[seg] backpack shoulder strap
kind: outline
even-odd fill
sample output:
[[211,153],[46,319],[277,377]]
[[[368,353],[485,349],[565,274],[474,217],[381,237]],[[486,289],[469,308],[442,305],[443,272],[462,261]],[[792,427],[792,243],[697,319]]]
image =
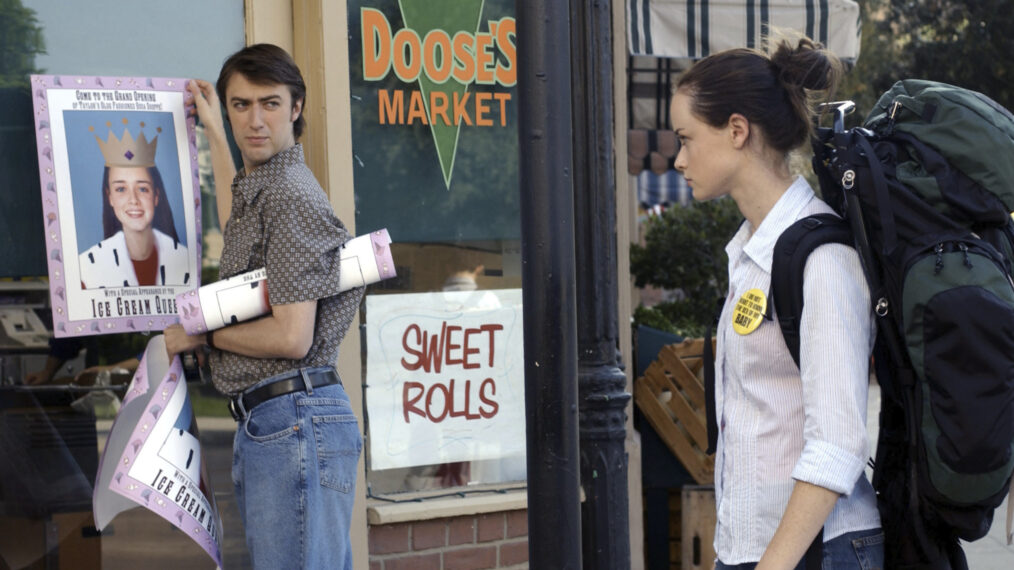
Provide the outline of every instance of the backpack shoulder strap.
[[830,243],[839,243],[851,246],[855,245],[849,224],[834,214],[817,214],[797,220],[779,236],[774,249],[771,272],[771,291],[769,295],[775,309],[785,342],[798,368],[799,365],[799,333],[800,319],[803,307],[803,278],[806,261],[811,252],[819,246]]

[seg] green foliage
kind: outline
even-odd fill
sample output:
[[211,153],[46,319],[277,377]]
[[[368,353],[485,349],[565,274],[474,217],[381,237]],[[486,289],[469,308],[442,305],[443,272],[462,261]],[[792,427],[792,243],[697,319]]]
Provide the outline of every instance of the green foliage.
[[[692,301],[686,300],[662,302],[650,307],[639,305],[634,312],[634,326],[643,325],[674,334],[684,338],[698,338],[703,337],[706,330],[707,323],[699,319]],[[716,305],[708,320],[714,319],[718,310]]]
[[19,87],[27,87],[30,74],[42,72],[34,67],[35,54],[45,53],[42,29],[38,24],[35,11],[23,6],[21,0],[0,0],[0,88]]
[[1009,0],[966,0],[962,2],[947,0],[859,0],[862,9],[863,29],[861,52],[855,67],[846,79],[840,96],[856,101],[858,107],[857,122],[869,112],[879,96],[900,79],[915,78],[944,82],[982,92],[1010,110],[1014,105],[1014,62],[1010,59],[1014,51],[1014,13]]
[[210,384],[196,383],[188,384],[189,394],[194,415],[198,417],[230,417],[227,398],[217,392],[215,388]]
[[700,336],[706,326],[713,320],[728,287],[727,270],[727,258],[724,247],[739,226],[742,217],[734,202],[729,197],[707,202],[695,202],[685,207],[673,207],[646,223],[644,245],[632,245],[630,267],[638,287],[649,285],[674,291],[677,299],[658,304],[651,308],[639,307],[634,313],[635,322],[685,336]]

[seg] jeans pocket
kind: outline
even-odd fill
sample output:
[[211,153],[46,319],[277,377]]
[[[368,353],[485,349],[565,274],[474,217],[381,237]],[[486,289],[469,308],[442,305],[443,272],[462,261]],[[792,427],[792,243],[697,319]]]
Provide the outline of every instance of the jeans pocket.
[[352,414],[313,416],[312,421],[317,454],[320,485],[345,493],[351,492],[355,486],[358,460],[362,447],[362,438],[359,432],[357,418]]
[[884,548],[885,536],[883,531],[875,534],[855,539],[852,542],[857,557],[862,570],[883,570],[884,566]]
[[254,441],[261,443],[266,443],[297,433],[295,417],[291,403],[287,398],[276,398],[259,405],[250,412],[247,418],[243,423],[243,428],[246,434]]

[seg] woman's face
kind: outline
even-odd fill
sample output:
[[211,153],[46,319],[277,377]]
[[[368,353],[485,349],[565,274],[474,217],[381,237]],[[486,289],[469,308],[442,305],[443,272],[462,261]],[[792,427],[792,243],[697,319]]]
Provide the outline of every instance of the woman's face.
[[146,168],[142,167],[122,167],[110,166],[109,171],[109,186],[107,190],[108,199],[116,217],[120,222],[125,232],[130,231],[138,232],[150,230],[155,209],[159,199],[152,180]]
[[728,194],[731,189],[731,181],[735,171],[736,157],[733,152],[732,134],[728,126],[721,128],[715,128],[701,120],[692,113],[693,98],[681,89],[674,95],[671,105],[672,126],[679,142],[679,149],[674,166],[682,174],[693,191],[693,197],[700,201],[708,200]]

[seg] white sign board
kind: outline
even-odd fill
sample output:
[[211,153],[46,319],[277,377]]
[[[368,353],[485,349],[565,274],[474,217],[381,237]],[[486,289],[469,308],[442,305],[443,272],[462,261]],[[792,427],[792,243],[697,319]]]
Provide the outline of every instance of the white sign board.
[[365,392],[368,413],[371,468],[375,470],[525,455],[525,423],[522,292],[518,289],[367,296],[366,306],[367,328],[367,386]]

